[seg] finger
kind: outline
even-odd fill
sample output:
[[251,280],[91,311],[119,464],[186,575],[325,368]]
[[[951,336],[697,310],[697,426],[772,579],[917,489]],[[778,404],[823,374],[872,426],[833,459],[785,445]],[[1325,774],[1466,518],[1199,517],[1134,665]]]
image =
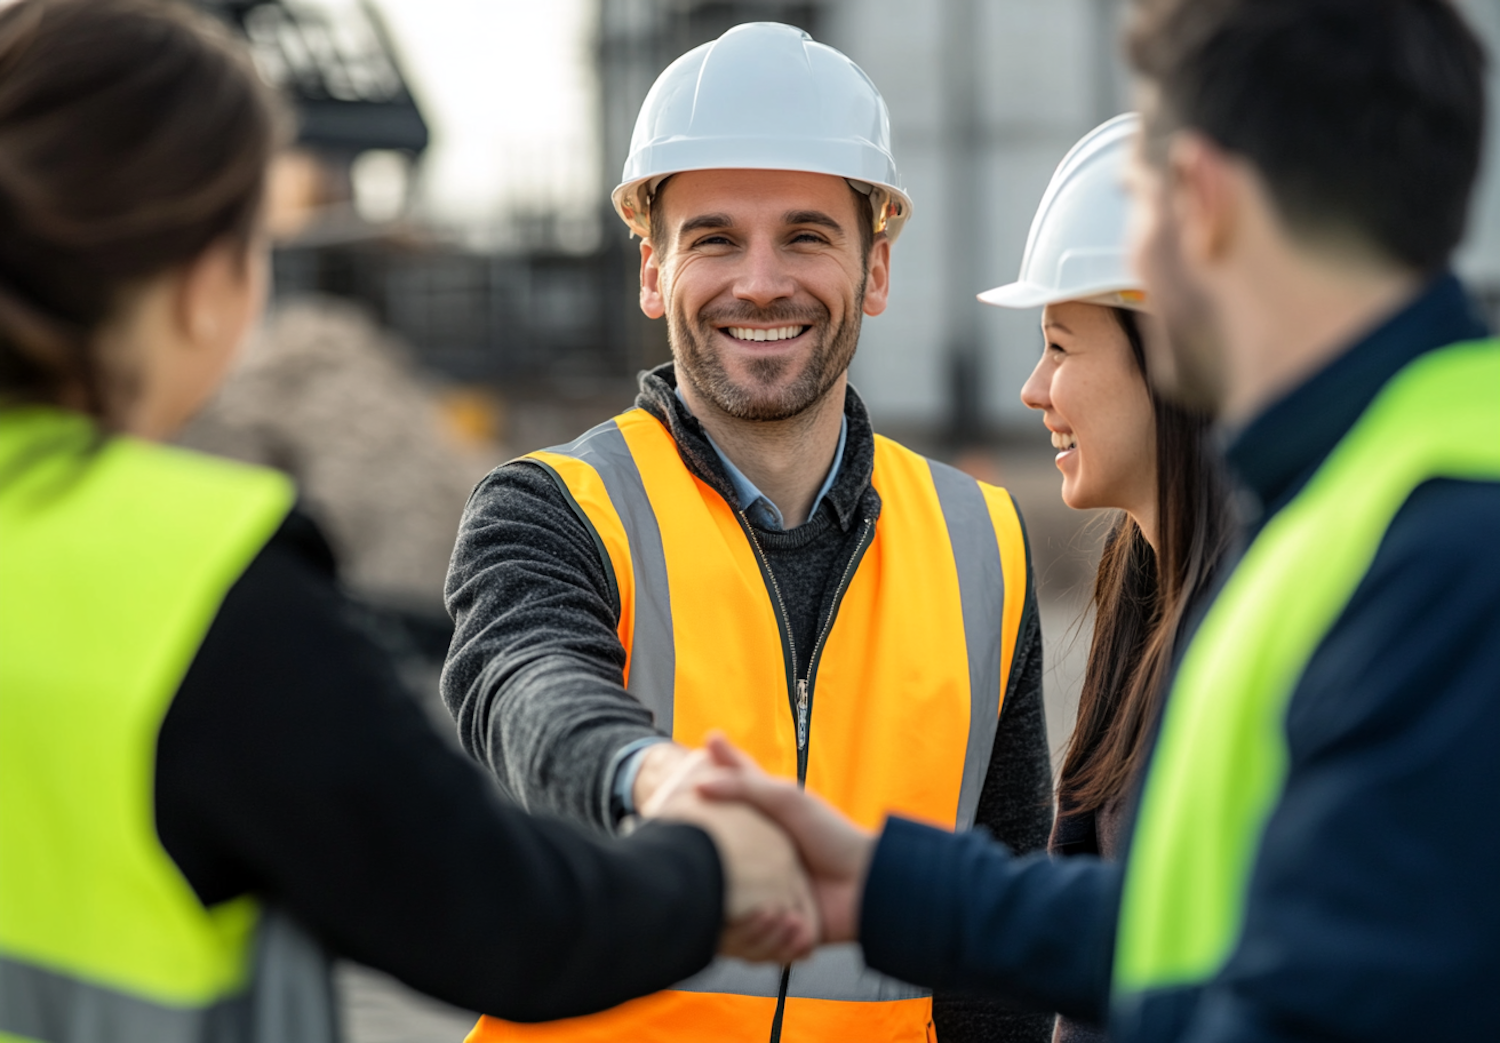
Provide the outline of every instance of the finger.
[[804,918],[793,914],[785,914],[774,922],[757,955],[765,961],[788,964],[804,958],[810,954],[816,943],[815,933]]
[[762,773],[759,764],[751,757],[730,743],[724,733],[717,731],[709,733],[704,746],[714,763],[722,767],[732,768],[757,774]]
[[817,933],[805,917],[790,914],[781,920],[775,937],[769,945],[768,958],[782,964],[789,964],[806,958],[817,944]]
[[708,799],[723,801],[745,801],[748,795],[748,782],[742,774],[720,771],[696,783],[695,788],[698,794]]
[[791,781],[770,777],[757,769],[753,774],[743,771],[717,772],[695,783],[695,791],[707,798],[722,801],[737,801],[747,804],[788,829],[792,829],[794,821],[808,814],[808,796]]
[[727,927],[721,937],[720,952],[753,962],[759,962],[774,959],[784,946],[785,914],[757,911],[746,916]]

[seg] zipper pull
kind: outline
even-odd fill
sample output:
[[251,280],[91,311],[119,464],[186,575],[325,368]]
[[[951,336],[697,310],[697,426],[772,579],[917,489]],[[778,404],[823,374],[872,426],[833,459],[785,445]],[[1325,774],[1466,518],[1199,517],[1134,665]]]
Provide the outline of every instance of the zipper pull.
[[797,684],[797,746],[800,751],[806,748],[808,737],[808,713],[809,707],[808,682],[804,679],[798,679]]

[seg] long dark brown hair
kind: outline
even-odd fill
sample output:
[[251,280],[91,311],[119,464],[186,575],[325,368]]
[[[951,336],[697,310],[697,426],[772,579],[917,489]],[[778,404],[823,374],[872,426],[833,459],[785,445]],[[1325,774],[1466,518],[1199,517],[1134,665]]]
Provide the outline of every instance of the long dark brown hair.
[[1059,782],[1059,804],[1064,815],[1103,808],[1126,792],[1139,775],[1184,617],[1209,584],[1230,536],[1228,493],[1210,440],[1208,416],[1172,405],[1151,390],[1141,332],[1134,312],[1111,308],[1128,340],[1136,368],[1150,392],[1156,435],[1158,551],[1154,551],[1135,521],[1122,511],[1107,537],[1093,591],[1095,625],[1075,728],[1064,759]]
[[105,372],[96,335],[133,286],[193,260],[225,236],[248,245],[260,209],[268,163],[287,126],[278,102],[263,85],[244,53],[218,24],[184,4],[167,0],[21,0],[0,10],[0,405],[63,402],[91,415],[103,431],[115,426],[128,391],[128,374]]

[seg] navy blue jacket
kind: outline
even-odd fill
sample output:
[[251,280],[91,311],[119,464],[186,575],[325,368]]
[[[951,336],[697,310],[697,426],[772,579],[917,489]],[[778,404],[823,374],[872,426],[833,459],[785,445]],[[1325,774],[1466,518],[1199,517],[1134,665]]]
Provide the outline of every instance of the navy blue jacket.
[[[1244,932],[1227,966],[1207,986],[1157,992],[1110,1012],[1113,1038],[1151,1043],[1358,1040],[1363,1043],[1500,1038],[1500,538],[1500,483],[1439,480],[1419,486],[1394,519],[1370,568],[1294,690],[1285,724],[1291,761],[1284,791],[1268,823],[1250,882]],[[868,878],[860,923],[866,960],[872,967],[920,984],[1000,995],[1020,1004],[1099,1021],[1106,1012],[1121,880],[1121,867],[1089,858],[1016,857],[980,834],[959,836],[892,818],[879,842]],[[1402,366],[1427,351],[1487,333],[1457,279],[1443,275],[1413,302],[1249,424],[1227,449],[1230,464],[1248,491],[1247,539],[1293,498],[1382,387]]]

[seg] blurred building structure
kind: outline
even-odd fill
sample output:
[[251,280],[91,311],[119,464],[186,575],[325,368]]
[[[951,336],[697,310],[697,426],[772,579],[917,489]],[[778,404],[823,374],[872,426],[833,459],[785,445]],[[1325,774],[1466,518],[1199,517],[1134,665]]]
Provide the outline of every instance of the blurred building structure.
[[[426,143],[426,127],[395,60],[399,50],[370,6],[355,0],[203,0],[242,28],[267,78],[289,89],[303,118],[302,146],[325,170],[315,200],[319,215],[278,250],[276,292],[284,300],[310,291],[353,298],[411,343],[420,361],[455,382],[499,388],[506,399],[577,401],[627,396],[633,372],[667,358],[664,327],[643,319],[637,307],[638,248],[607,207],[641,101],[658,73],[676,57],[743,21],[774,20],[796,25],[845,52],[867,71],[888,99],[898,160],[915,203],[915,216],[894,255],[894,287],[886,315],[867,321],[853,376],[882,427],[932,449],[1028,436],[1040,431],[1016,397],[1040,345],[1035,316],[980,306],[974,293],[1014,277],[1035,205],[1057,161],[1086,130],[1129,106],[1129,84],[1117,46],[1127,0],[595,0],[599,236],[569,236],[573,213],[511,213],[502,244],[481,251],[464,245],[463,237],[405,220],[400,163],[416,164]],[[1500,123],[1500,105],[1494,105],[1487,167],[1460,267],[1500,319]],[[1500,55],[1500,0],[1458,0],[1496,53]],[[1499,62],[1491,64],[1492,92],[1500,98]]]

